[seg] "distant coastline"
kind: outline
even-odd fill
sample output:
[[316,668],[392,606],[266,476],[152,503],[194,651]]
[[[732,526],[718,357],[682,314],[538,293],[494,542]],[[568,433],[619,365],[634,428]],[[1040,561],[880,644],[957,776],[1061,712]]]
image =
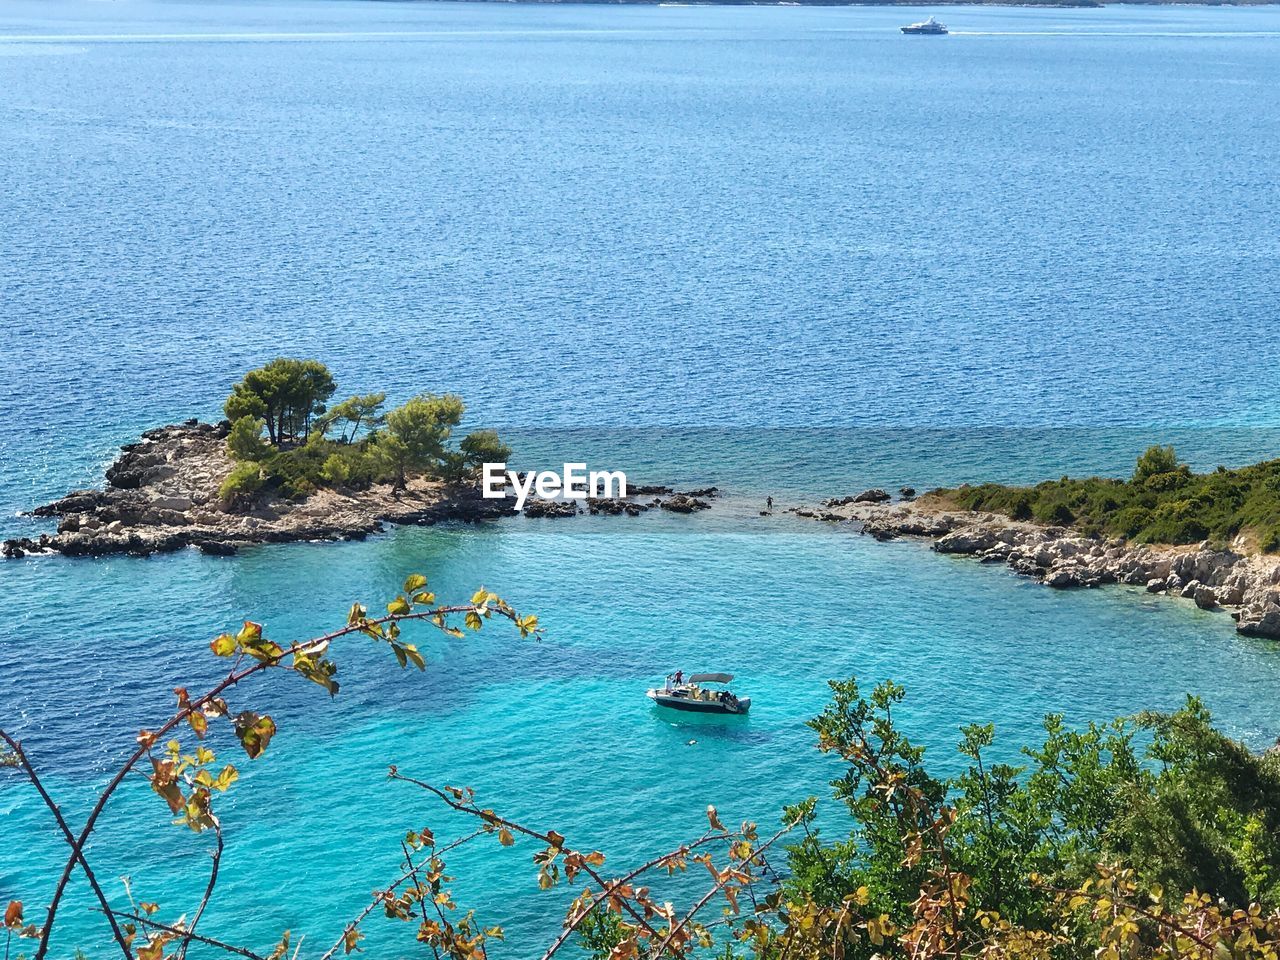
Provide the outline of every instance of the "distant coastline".
[[680,0],[676,3],[669,0],[480,0],[478,2],[558,5],[579,4],[602,5],[634,5],[676,7],[715,6],[866,7],[900,8],[985,6],[992,7],[1016,7],[1058,9],[1076,8],[1093,9],[1111,6],[1245,7],[1264,6],[1275,6],[1280,0],[1106,0],[1064,0],[1040,2],[1026,2],[1022,0],[937,0],[931,3],[923,3],[916,0]]

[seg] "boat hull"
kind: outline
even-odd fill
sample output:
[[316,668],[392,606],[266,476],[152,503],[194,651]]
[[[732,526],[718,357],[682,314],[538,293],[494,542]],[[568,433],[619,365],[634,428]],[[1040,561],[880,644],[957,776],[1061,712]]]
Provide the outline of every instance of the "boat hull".
[[938,36],[947,35],[948,31],[944,29],[940,30],[930,29],[922,29],[903,26],[899,29],[905,34],[912,35],[934,35]]
[[750,707],[750,698],[740,698],[735,706],[716,700],[699,700],[686,697],[669,696],[659,691],[650,690],[647,695],[660,706],[683,711],[727,715],[733,716],[746,714]]

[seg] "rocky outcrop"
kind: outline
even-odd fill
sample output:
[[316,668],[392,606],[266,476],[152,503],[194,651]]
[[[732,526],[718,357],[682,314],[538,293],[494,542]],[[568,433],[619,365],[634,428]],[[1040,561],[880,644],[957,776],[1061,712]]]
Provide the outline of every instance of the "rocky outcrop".
[[[661,509],[672,512],[686,514],[710,508],[710,503],[700,497],[709,495],[710,491],[698,491],[694,493],[678,493],[658,503]],[[714,495],[711,491],[710,495]]]
[[[232,555],[242,545],[307,540],[361,539],[384,528],[386,523],[425,525],[446,521],[473,522],[515,516],[514,499],[485,499],[477,487],[450,485],[424,478],[412,478],[405,490],[382,483],[363,490],[321,489],[302,499],[291,499],[268,489],[246,504],[228,505],[219,498],[219,488],[234,466],[225,450],[227,427],[193,421],[146,431],[138,442],[126,445],[107,471],[105,489],[76,491],[31,512],[35,516],[57,519],[56,533],[13,539],[0,544],[0,556],[19,557],[38,552],[57,552],[71,556],[118,554],[144,555],[193,547],[212,555]],[[682,513],[693,498],[668,487],[635,487],[654,499],[647,502],[620,497],[617,508],[595,505],[590,512],[636,515],[658,505]],[[527,517],[571,517],[580,513],[577,503],[534,499],[523,505]]]
[[[838,507],[858,503],[883,503],[892,500],[891,495],[886,491],[880,488],[871,488],[858,494],[848,496],[841,498],[832,498],[823,502],[823,506],[830,508]],[[911,488],[903,488],[904,491]]]
[[647,503],[624,498],[602,498],[590,498],[586,501],[588,512],[593,515],[609,515],[613,516],[626,515],[635,517],[659,504],[657,499]]
[[561,501],[532,499],[527,501],[522,511],[525,516],[531,518],[551,518],[576,516],[579,511],[575,501]]
[[[588,512],[592,514],[637,516],[654,508],[685,514],[709,508],[710,504],[704,498],[714,498],[719,493],[715,487],[683,492],[675,491],[671,488],[658,486],[638,487],[628,486],[629,498],[590,498],[586,501]],[[656,492],[663,494],[646,502],[635,498],[639,494],[649,495]]]
[[821,509],[795,508],[796,515],[831,522],[848,522],[862,532],[883,540],[907,537],[928,539],[936,552],[968,556],[985,563],[1003,563],[1056,589],[1087,588],[1119,583],[1144,587],[1147,591],[1191,599],[1200,609],[1229,609],[1241,633],[1280,638],[1280,557],[1213,548],[1208,542],[1193,546],[1140,545],[1087,537],[1072,529],[1016,521],[1002,515],[955,510],[932,494],[913,501],[870,502],[857,496],[825,501]]

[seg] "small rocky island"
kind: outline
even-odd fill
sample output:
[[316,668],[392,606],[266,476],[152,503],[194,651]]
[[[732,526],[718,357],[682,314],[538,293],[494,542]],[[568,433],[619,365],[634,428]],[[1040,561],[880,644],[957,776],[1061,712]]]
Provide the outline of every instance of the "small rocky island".
[[0,547],[2,556],[14,558],[44,551],[81,556],[125,553],[139,555],[196,547],[209,554],[232,554],[242,545],[311,540],[361,539],[389,524],[427,525],[449,520],[471,522],[515,516],[556,518],[590,514],[636,516],[652,509],[687,514],[709,508],[715,488],[680,493],[667,486],[628,487],[623,496],[576,501],[531,499],[517,512],[514,498],[484,499],[477,474],[483,462],[505,462],[512,451],[490,430],[473,431],[454,447],[449,440],[465,409],[458,396],[423,394],[383,414],[384,394],[357,395],[328,408],[335,386],[328,370],[315,360],[278,359],[245,375],[225,403],[227,419],[215,425],[194,420],[146,431],[137,442],[126,444],[108,470],[104,488],[76,491],[32,511],[33,516],[57,518],[57,533],[7,540]]
[[1251,518],[1278,516],[1265,499],[1279,489],[1280,461],[1198,476],[1176,463],[1170,448],[1153,448],[1143,457],[1157,456],[1155,468],[1140,461],[1133,480],[1052,481],[1029,489],[988,485],[930,492],[917,498],[909,487],[896,499],[882,488],[824,502],[820,508],[792,508],[797,516],[850,525],[879,540],[910,538],[928,540],[936,552],[973,557],[982,563],[1001,564],[1058,589],[1124,584],[1142,587],[1151,593],[1187,598],[1203,609],[1227,609],[1241,634],[1280,638],[1280,557],[1275,550],[1275,529],[1249,524]]
[[[386,524],[429,525],[444,521],[471,522],[518,516],[512,496],[504,500],[482,499],[478,484],[445,482],[425,476],[410,476],[402,490],[389,483],[375,483],[365,489],[321,488],[301,498],[266,491],[250,499],[226,500],[219,492],[237,465],[227,452],[228,423],[210,424],[193,420],[147,431],[138,442],[128,444],[107,471],[105,488],[77,491],[32,511],[33,516],[57,518],[57,533],[5,541],[0,547],[4,557],[20,557],[29,553],[56,552],[71,556],[118,554],[144,555],[193,547],[212,554],[233,554],[239,546],[293,541],[359,539],[384,530]],[[520,513],[527,517],[568,517],[587,514],[636,516],[653,508],[687,514],[709,508],[715,488],[680,493],[667,486],[628,487],[627,497],[590,499],[581,506],[572,501],[529,499]]]

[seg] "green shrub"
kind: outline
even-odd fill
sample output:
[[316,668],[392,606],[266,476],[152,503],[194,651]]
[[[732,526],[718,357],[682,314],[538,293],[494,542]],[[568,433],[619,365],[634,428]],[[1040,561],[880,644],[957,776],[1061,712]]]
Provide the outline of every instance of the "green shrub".
[[1149,477],[1172,472],[1177,470],[1179,466],[1174,446],[1166,446],[1152,445],[1139,458],[1136,463],[1132,481],[1136,484],[1144,483]]
[[233,460],[259,462],[269,458],[272,449],[262,438],[262,432],[265,426],[265,420],[256,417],[244,416],[233,422],[227,438],[227,451]]
[[1117,512],[1110,520],[1107,526],[1107,531],[1113,535],[1131,539],[1137,538],[1142,530],[1152,522],[1152,511],[1142,507],[1128,507]]
[[1072,479],[1068,477],[1043,482],[1033,487],[1014,487],[988,483],[941,492],[960,508],[998,512],[1020,520],[1030,519],[1043,524],[1071,526],[1088,536],[1102,535],[1155,543],[1186,544],[1208,540],[1227,543],[1244,530],[1256,532],[1263,551],[1280,551],[1280,459],[1236,469],[1219,468],[1207,474],[1193,474],[1186,465],[1178,463],[1171,447],[1152,447],[1139,458],[1132,480],[1097,478]]
[[1189,470],[1184,464],[1180,469],[1148,475],[1141,481],[1143,486],[1147,489],[1157,493],[1180,489],[1188,483],[1191,475]]
[[251,461],[237,464],[219,487],[219,497],[224,503],[233,504],[249,499],[263,487],[264,482],[261,465]]
[[448,483],[460,483],[465,479],[469,471],[465,455],[456,451],[446,451],[440,459],[437,472],[441,479]]
[[321,471],[323,479],[329,484],[335,486],[343,486],[350,477],[351,471],[347,459],[340,454],[334,452],[325,461]]
[[325,445],[310,443],[304,446],[280,452],[269,461],[268,470],[271,479],[279,485],[286,496],[295,497],[305,497],[324,484],[323,469],[327,456]]
[[1053,525],[1069,526],[1074,522],[1075,516],[1070,507],[1064,502],[1060,500],[1048,500],[1035,503],[1032,509],[1033,518],[1040,522]]
[[1144,541],[1175,544],[1185,544],[1197,542],[1206,539],[1209,535],[1209,530],[1197,515],[1197,503],[1189,500],[1179,500],[1162,503],[1153,511],[1151,521],[1138,538]]

